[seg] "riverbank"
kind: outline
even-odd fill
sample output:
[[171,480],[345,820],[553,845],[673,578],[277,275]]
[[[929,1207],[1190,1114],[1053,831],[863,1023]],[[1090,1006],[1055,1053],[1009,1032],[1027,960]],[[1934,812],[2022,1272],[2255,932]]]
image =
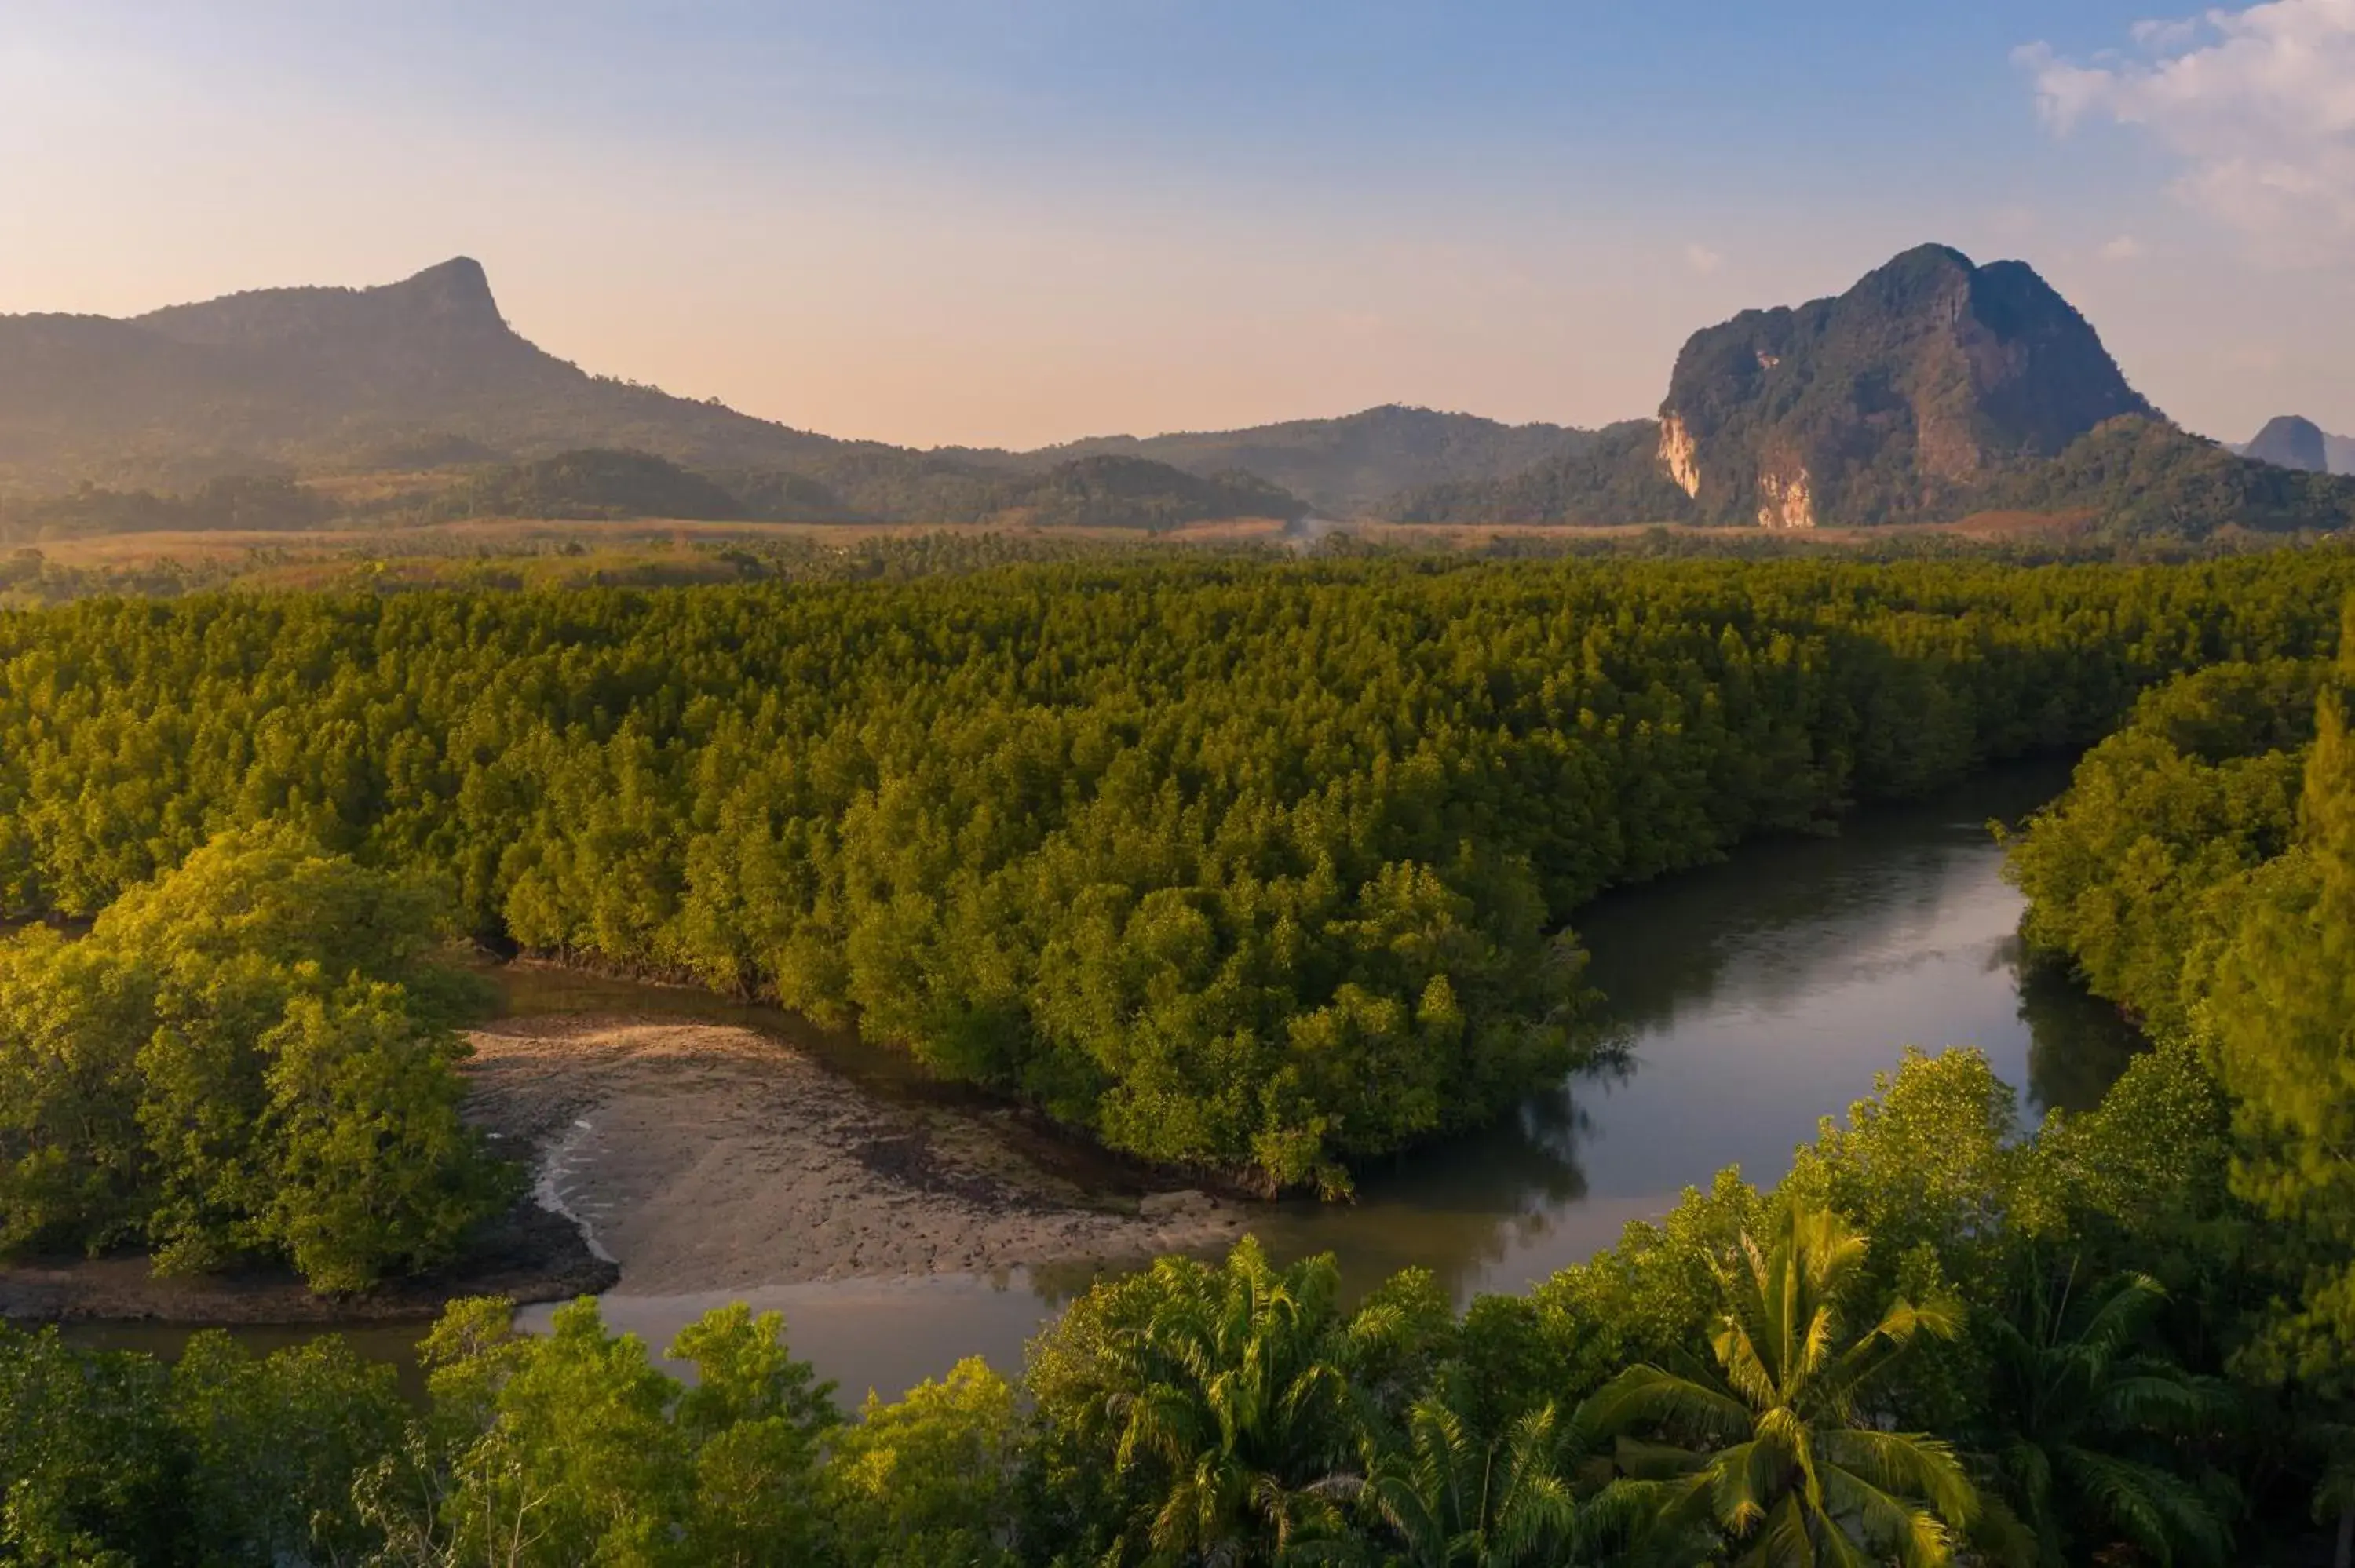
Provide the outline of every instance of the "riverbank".
[[459,1265],[356,1297],[317,1298],[282,1270],[177,1278],[154,1276],[144,1256],[38,1261],[0,1270],[0,1318],[39,1321],[165,1320],[186,1325],[344,1324],[429,1319],[454,1297],[496,1294],[530,1304],[611,1291],[659,1296],[851,1280],[888,1281],[1141,1262],[1164,1253],[1216,1251],[1243,1233],[1241,1208],[1194,1192],[1136,1196],[1095,1192],[1025,1157],[1012,1111],[985,1111],[875,1097],[790,1044],[744,1026],[634,1016],[506,1018],[474,1033],[467,1118],[533,1173],[532,1197],[485,1234]]
[[291,1272],[272,1267],[191,1277],[155,1276],[145,1255],[35,1260],[0,1269],[0,1319],[65,1323],[154,1320],[192,1327],[264,1325],[340,1325],[423,1321],[436,1316],[448,1300],[466,1296],[502,1296],[523,1303],[561,1300],[610,1289],[619,1278],[618,1267],[592,1253],[570,1223],[527,1200],[480,1234],[464,1257],[445,1269],[387,1283],[360,1296],[315,1296]]

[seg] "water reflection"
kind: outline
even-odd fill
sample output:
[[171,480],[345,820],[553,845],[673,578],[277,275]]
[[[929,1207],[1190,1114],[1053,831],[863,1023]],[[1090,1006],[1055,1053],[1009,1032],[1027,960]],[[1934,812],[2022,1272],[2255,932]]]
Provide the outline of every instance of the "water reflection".
[[1762,1183],[1778,1179],[1822,1118],[1872,1091],[1876,1074],[1894,1068],[1905,1046],[1977,1045],[2035,1114],[2047,1106],[2083,1107],[2097,1099],[2137,1044],[2133,1032],[2062,976],[2030,969],[2015,937],[2022,901],[2001,879],[2001,853],[1986,829],[1989,819],[2017,820],[2066,784],[2062,766],[2004,768],[1949,800],[1863,815],[1837,837],[1753,845],[1726,863],[1604,897],[1576,917],[1626,1058],[1531,1101],[1516,1121],[1492,1135],[1420,1153],[1371,1175],[1350,1210],[1286,1204],[1263,1229],[1286,1255],[1334,1249],[1359,1288],[1410,1263],[1433,1268],[1456,1295],[1520,1289],[1611,1243],[1628,1219],[1652,1217],[1729,1164]]
[[2031,1041],[2026,1072],[2031,1107],[2080,1112],[2094,1107],[2135,1055],[2148,1046],[2146,1038],[2117,1009],[2088,995],[2061,964],[2015,954],[2011,959],[2019,998],[2019,1015]]
[[[1896,1065],[1904,1046],[1977,1045],[2023,1095],[2025,1113],[2094,1103],[2138,1043],[2132,1030],[2065,979],[2025,963],[2016,935],[2022,901],[2005,883],[1988,821],[2020,819],[2066,785],[2062,764],[2001,768],[1946,800],[1864,814],[1835,836],[1753,844],[1725,863],[1605,896],[1576,916],[1620,1053],[1597,1068],[1531,1097],[1503,1125],[1364,1171],[1354,1204],[1294,1201],[1268,1207],[1254,1227],[1280,1256],[1334,1251],[1353,1293],[1410,1266],[1431,1269],[1460,1300],[1483,1290],[1518,1290],[1614,1242],[1628,1222],[1655,1217],[1727,1164],[1764,1183],[1780,1177],[1796,1147]],[[820,1365],[855,1389],[888,1370],[938,1374],[963,1353],[1007,1354],[1086,1281],[1018,1274],[1007,1278],[793,1287],[753,1294],[788,1311],[797,1340],[825,1351]],[[780,1013],[543,972],[515,976],[514,1005],[536,1011],[681,1009],[786,1033],[882,1092],[939,1095],[897,1064]],[[686,1298],[611,1302],[615,1314],[659,1340],[709,1302]],[[1106,1160],[1098,1180],[1132,1181],[1135,1173]]]

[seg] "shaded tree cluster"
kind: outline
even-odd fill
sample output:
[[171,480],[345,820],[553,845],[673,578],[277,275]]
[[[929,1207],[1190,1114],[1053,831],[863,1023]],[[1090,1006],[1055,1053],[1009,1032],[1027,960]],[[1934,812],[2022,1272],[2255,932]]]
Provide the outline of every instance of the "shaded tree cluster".
[[345,1292],[448,1260],[474,1224],[517,1196],[512,1171],[492,1160],[459,1117],[464,1042],[454,1027],[476,999],[468,980],[440,966],[434,901],[420,890],[316,853],[283,829],[265,827],[219,837],[156,882],[126,889],[80,938],[38,927],[0,944],[0,1254],[144,1246],[165,1271],[199,1271],[254,1258],[288,1264],[318,1291]]

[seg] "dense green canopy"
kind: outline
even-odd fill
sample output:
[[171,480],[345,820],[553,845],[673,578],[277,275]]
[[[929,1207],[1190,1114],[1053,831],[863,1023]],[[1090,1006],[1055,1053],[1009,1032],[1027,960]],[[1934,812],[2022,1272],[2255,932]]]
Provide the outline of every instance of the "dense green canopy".
[[1022,1097],[1123,1150],[1246,1173],[1268,1187],[1343,1183],[1350,1162],[1482,1120],[1579,1051],[1580,957],[1562,923],[1599,889],[1707,861],[1752,833],[1811,831],[1858,801],[1914,794],[1993,757],[2090,742],[2150,683],[2211,660],[2307,655],[2328,641],[2348,559],[2325,553],[2158,570],[1781,563],[1118,562],[1018,568],[890,585],[90,602],[0,618],[0,905],[85,915],[226,828],[279,820],[369,865],[438,878],[481,936],[755,991],[916,1054],[935,1071]]

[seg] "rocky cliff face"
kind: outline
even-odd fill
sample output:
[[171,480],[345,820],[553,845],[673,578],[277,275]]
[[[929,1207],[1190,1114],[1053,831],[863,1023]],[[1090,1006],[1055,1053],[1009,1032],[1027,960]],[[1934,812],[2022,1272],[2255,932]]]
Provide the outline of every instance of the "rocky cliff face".
[[1992,477],[2051,457],[2109,418],[2156,413],[2127,384],[2088,323],[2026,264],[2004,261],[1980,268],[1952,249],[1928,245],[1896,258],[1840,296],[1791,308],[1751,312],[1694,335],[1678,357],[1662,410],[1658,460],[1665,475],[1692,498],[1703,521],[1783,528],[1922,520],[1955,511]]
[[2311,421],[2296,416],[2280,416],[2270,420],[2244,450],[2243,455],[2254,460],[2305,471],[2326,472],[2330,471],[2326,435]]

